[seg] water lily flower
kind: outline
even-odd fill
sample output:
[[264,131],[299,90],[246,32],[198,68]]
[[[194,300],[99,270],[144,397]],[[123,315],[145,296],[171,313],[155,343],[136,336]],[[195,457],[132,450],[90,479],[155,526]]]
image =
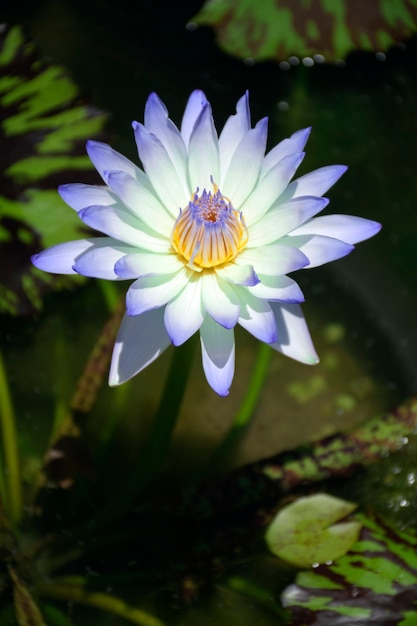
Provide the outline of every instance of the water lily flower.
[[301,289],[288,274],[303,268],[308,269],[340,258],[351,252],[353,245],[374,235],[381,228],[378,223],[363,218],[344,215],[317,216],[329,202],[323,195],[347,169],[342,164],[324,167],[291,181],[304,156],[304,149],[310,129],[299,130],[266,153],[267,117],[252,127],[247,93],[238,101],[236,114],[229,117],[219,137],[215,128],[210,105],[202,91],[196,90],[191,95],[186,106],[180,129],[172,122],[163,103],[156,94],[151,94],[146,102],[144,124],[133,122],[133,128],[143,170],[107,145],[93,141],[87,143],[88,155],[104,181],[104,186],[70,184],[61,186],[59,192],[66,203],[75,210],[86,225],[105,234],[60,244],[35,255],[32,260],[35,266],[48,272],[69,274],[74,273],[108,280],[133,280],[126,294],[126,312],[114,347],[109,379],[110,386],[123,383],[152,363],[170,344],[181,345],[198,331],[200,335],[203,367],[208,382],[219,395],[227,395],[234,375],[235,348],[234,327],[239,324],[255,337],[283,354],[308,364],[318,363],[318,359],[300,305],[304,298]]

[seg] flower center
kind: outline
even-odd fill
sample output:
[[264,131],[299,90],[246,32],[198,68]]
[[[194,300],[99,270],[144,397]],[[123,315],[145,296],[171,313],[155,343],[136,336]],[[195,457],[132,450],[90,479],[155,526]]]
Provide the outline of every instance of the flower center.
[[215,183],[213,183],[214,193],[205,190],[199,195],[198,187],[194,196],[185,209],[180,209],[180,213],[174,225],[171,237],[171,242],[174,248],[187,262],[187,266],[196,271],[201,271],[205,268],[212,268],[231,261],[247,243],[248,239],[247,229],[242,214],[235,210],[228,199],[223,196]]

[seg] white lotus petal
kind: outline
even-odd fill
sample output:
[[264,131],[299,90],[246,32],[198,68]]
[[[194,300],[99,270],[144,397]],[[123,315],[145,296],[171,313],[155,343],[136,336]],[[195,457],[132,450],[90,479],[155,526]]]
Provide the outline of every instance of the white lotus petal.
[[169,118],[167,109],[163,103],[155,93],[152,93],[147,100],[145,110],[144,125],[149,131],[157,136],[165,148],[180,178],[182,173],[186,171],[186,161],[187,155],[184,142],[179,130]]
[[84,223],[94,229],[102,232],[124,243],[153,252],[166,252],[169,248],[169,239],[160,237],[155,231],[151,231],[131,213],[126,210],[111,206],[93,206],[80,210],[79,215]]
[[254,270],[253,266],[242,263],[243,264],[234,263],[230,263],[215,269],[216,274],[221,278],[229,282],[237,285],[252,286],[258,283],[259,280]]
[[169,238],[174,224],[174,219],[166,210],[155,195],[148,189],[139,184],[136,180],[127,174],[122,172],[108,172],[108,183],[111,188],[127,208],[144,222],[147,226],[160,235]]
[[320,235],[337,239],[349,244],[355,244],[373,236],[381,229],[381,225],[377,222],[356,216],[334,214],[334,215],[323,216],[312,219],[291,232],[291,236],[304,235]]
[[191,187],[193,191],[206,189],[208,191],[212,189],[212,181],[218,183],[220,177],[219,172],[219,155],[218,140],[212,116],[210,105],[207,103],[203,108],[195,124],[189,140],[188,155],[189,178]]
[[148,310],[158,308],[165,305],[179,294],[186,286],[190,278],[190,271],[182,270],[174,274],[150,276],[143,276],[136,280],[129,288],[126,297],[126,307],[128,315],[139,315]]
[[300,269],[308,265],[309,261],[305,254],[294,246],[279,243],[258,248],[245,249],[242,253],[236,260],[236,265],[242,264],[245,268],[248,264],[253,267],[256,274],[265,274],[271,276],[283,275]]
[[204,272],[201,278],[202,282],[202,301],[205,309],[210,316],[217,322],[226,328],[230,329],[236,325],[240,312],[240,302],[233,287],[227,282],[221,279],[213,273]]
[[112,386],[122,384],[140,372],[157,359],[170,344],[169,338],[166,332],[163,320],[163,309],[157,309],[133,317],[125,315],[122,321],[114,347],[108,383]]
[[250,128],[250,113],[248,91],[239,100],[236,107],[236,114],[229,117],[224,126],[219,136],[220,167],[222,172],[226,172],[230,164],[232,157],[236,150],[240,142],[244,137]]
[[111,280],[121,280],[122,278],[114,270],[115,265],[119,259],[132,251],[132,247],[125,244],[120,243],[109,245],[111,239],[107,239],[107,245],[99,245],[95,244],[77,258],[74,264],[74,270],[78,273],[85,276]]
[[87,152],[93,164],[102,177],[105,182],[107,182],[104,172],[107,170],[114,170],[123,171],[134,177],[139,177],[143,176],[143,172],[133,163],[128,159],[104,143],[91,140],[87,142]]
[[288,201],[289,199],[301,196],[321,196],[328,191],[347,170],[347,166],[341,165],[333,165],[320,168],[297,179],[291,183],[283,194],[282,201]]
[[245,220],[246,226],[250,229],[254,223],[258,222],[267,212],[278,199],[287,186],[299,165],[304,157],[304,153],[298,153],[286,157],[272,168],[264,178],[259,183],[244,203],[241,209]]
[[135,279],[142,276],[155,276],[159,274],[168,274],[178,272],[184,265],[172,254],[135,252],[122,257],[115,263],[114,270],[117,275],[122,279]]
[[187,102],[182,121],[181,128],[181,133],[186,147],[188,147],[190,137],[194,128],[194,126],[203,108],[208,103],[205,94],[200,90],[194,90],[191,94]]
[[284,243],[288,243],[295,246],[303,252],[309,260],[309,264],[305,266],[305,269],[310,269],[341,258],[349,254],[354,248],[354,246],[332,238],[315,235],[310,236],[306,235],[301,235],[297,236],[289,236],[285,238]]
[[263,162],[260,175],[261,179],[278,163],[283,159],[289,156],[303,151],[311,131],[311,127],[309,127],[295,132],[288,138],[283,140],[267,153]]
[[238,323],[256,338],[268,344],[277,341],[277,334],[275,319],[270,304],[265,300],[257,298],[247,290],[239,289],[238,294],[241,300],[241,308]]
[[221,396],[227,396],[234,376],[235,349],[234,342],[234,331],[225,328],[214,321],[211,317],[207,315],[200,329],[200,334],[202,354],[202,362],[207,381],[214,391]]
[[313,345],[309,331],[303,314],[301,308],[298,304],[284,304],[271,302],[271,307],[275,317],[278,339],[271,347],[294,359],[307,364],[316,364],[319,360]]
[[51,273],[66,274],[74,274],[78,273],[74,269],[74,265],[79,256],[93,246],[107,246],[112,240],[106,236],[102,238],[93,238],[83,239],[62,243],[44,250],[41,252],[32,256],[31,261],[37,268]]
[[221,191],[225,196],[229,198],[234,208],[239,210],[243,203],[254,188],[255,184],[257,183],[261,166],[264,157],[267,135],[267,117],[258,122],[254,129],[249,130],[239,144],[231,160],[230,165],[226,173],[222,171],[222,181],[219,185]]
[[294,280],[287,276],[281,276],[259,275],[260,281],[262,281],[255,286],[247,289],[255,296],[270,301],[276,301],[292,303],[300,303],[304,301],[304,296],[299,286]]
[[197,276],[193,276],[184,289],[179,293],[177,297],[169,302],[165,309],[164,321],[167,332],[172,342],[175,346],[179,346],[189,339],[202,325],[204,318],[201,296],[201,282]]
[[107,186],[98,186],[79,183],[74,183],[72,184],[66,184],[59,186],[58,191],[63,200],[72,208],[77,211],[92,205],[104,205],[102,206],[117,204],[117,199]]
[[270,209],[262,218],[250,227],[249,234],[248,248],[258,248],[275,242],[287,234],[324,209],[328,202],[328,198],[311,197],[307,196],[290,200],[284,204],[280,204],[275,208]]
[[165,148],[157,136],[151,133],[141,124],[134,122],[133,127],[138,150],[144,169],[155,191],[161,202],[172,216],[176,218],[180,207],[184,207],[188,203],[191,193],[186,180],[186,174],[185,169],[181,176],[175,168]]

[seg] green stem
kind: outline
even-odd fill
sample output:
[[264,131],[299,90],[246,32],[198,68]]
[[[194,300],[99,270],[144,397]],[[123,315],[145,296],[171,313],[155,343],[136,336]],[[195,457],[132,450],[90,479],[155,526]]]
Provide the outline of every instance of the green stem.
[[19,456],[17,438],[16,422],[5,369],[1,352],[0,353],[0,425],[2,433],[4,457],[5,484],[4,485],[5,491],[4,496],[5,504],[10,519],[15,525],[20,522],[22,515],[22,496],[20,474]]
[[272,350],[267,344],[261,343],[258,349],[258,353],[247,391],[233,422],[224,440],[211,456],[206,465],[198,475],[198,479],[207,478],[215,472],[218,466],[230,453],[244,433],[252,417],[258,403],[259,398],[264,386],[265,379],[267,375],[271,356]]
[[39,596],[76,603],[108,612],[140,626],[164,626],[164,623],[157,618],[142,610],[129,605],[119,598],[111,595],[87,590],[83,584],[84,580],[79,578],[74,579],[61,577],[63,578],[48,582],[37,582],[35,586],[36,591]]

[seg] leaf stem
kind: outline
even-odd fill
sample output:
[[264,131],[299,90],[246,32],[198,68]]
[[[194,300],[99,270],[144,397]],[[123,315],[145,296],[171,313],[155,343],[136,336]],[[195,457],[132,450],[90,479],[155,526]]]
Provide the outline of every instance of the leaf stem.
[[[0,350],[0,424],[3,442],[4,462],[4,468],[2,468],[5,473],[4,488],[5,492],[4,495],[5,505],[9,518],[13,524],[18,524],[22,516],[22,498],[19,457],[17,437],[16,422],[8,383],[2,355]],[[2,482],[0,482],[0,487],[2,486]]]

